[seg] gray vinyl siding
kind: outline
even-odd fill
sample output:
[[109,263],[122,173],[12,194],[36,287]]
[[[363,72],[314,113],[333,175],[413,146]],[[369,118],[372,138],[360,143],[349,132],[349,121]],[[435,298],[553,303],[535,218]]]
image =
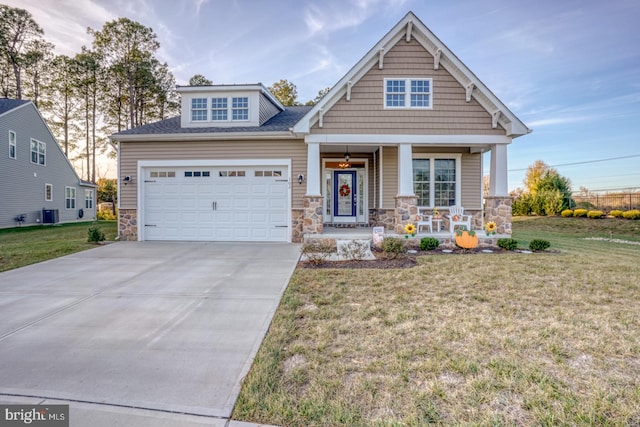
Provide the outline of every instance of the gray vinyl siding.
[[267,121],[280,112],[280,111],[265,95],[261,93],[259,97],[259,125],[261,125]]
[[[26,214],[26,221],[23,225],[32,225],[41,222],[42,209],[59,209],[59,223],[77,221],[79,208],[83,208],[84,212],[83,220],[91,220],[95,218],[95,198],[96,192],[93,187],[82,185],[74,170],[38,113],[34,105],[29,103],[8,112],[0,117],[0,189],[0,228],[13,227],[18,223],[13,219],[20,214]],[[32,138],[46,144],[46,155],[45,166],[31,163],[30,143]],[[76,209],[65,209],[65,189],[68,186],[76,189]],[[16,131],[16,159],[9,158],[9,130]],[[89,210],[84,208],[85,198],[85,189],[94,189],[94,208]],[[52,201],[45,201],[45,184],[52,184]]]
[[461,204],[466,209],[482,209],[482,169],[481,154],[463,154],[461,161]]
[[[301,185],[296,182],[299,174],[307,175],[307,147],[302,139],[290,139],[286,140],[257,140],[207,141],[153,142],[122,142],[120,150],[120,183],[125,176],[136,176],[138,160],[224,160],[247,159],[291,159],[292,168],[290,172],[292,184],[292,208],[298,209],[303,207],[302,199],[306,191],[306,182]],[[120,207],[124,209],[137,209],[137,179],[134,185],[120,186]]]
[[[350,102],[344,97],[324,113],[322,129],[316,123],[312,128],[312,134],[430,134],[505,135],[505,131],[500,126],[493,130],[491,116],[473,97],[470,102],[466,102],[466,91],[447,70],[440,66],[438,70],[434,70],[434,59],[415,39],[408,43],[402,39],[384,55],[384,68],[380,70],[377,63],[372,66],[365,76],[352,86]],[[404,109],[384,109],[384,78],[432,78],[432,97],[433,109],[428,110]]]

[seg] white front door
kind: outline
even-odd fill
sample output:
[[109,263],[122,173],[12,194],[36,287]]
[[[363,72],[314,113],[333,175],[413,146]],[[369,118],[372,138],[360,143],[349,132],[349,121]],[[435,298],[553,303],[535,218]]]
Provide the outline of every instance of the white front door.
[[144,167],[144,199],[142,228],[144,240],[221,241],[289,241],[290,214],[289,199],[289,174],[287,166],[244,166],[186,167]]

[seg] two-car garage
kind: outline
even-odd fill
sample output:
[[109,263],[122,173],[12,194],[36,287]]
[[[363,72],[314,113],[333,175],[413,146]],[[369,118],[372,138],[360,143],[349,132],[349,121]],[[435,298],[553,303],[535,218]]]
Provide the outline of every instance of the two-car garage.
[[244,160],[219,162],[211,161],[176,162],[164,161],[140,161],[138,165],[138,189],[139,193],[138,223],[140,240],[200,241],[291,241],[291,219],[290,165],[288,161]]

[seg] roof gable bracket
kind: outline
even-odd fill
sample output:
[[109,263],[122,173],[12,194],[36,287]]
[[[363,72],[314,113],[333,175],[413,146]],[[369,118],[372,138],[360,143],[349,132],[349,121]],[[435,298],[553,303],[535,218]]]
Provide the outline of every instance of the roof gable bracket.
[[346,101],[350,101],[351,95],[352,82],[350,79],[347,83]]
[[438,70],[439,69],[441,54],[442,52],[440,48],[438,48],[435,53],[434,56],[434,70]]
[[501,110],[498,109],[492,113],[492,128],[497,128],[498,122],[499,119],[502,113]]
[[413,21],[411,20],[409,20],[407,24],[406,37],[406,41],[407,43],[411,41],[412,29],[413,25]]
[[473,82],[470,82],[470,83],[466,85],[466,102],[470,102],[471,101],[471,97],[475,86]]
[[319,116],[318,126],[321,128],[323,127],[323,119],[324,111],[321,107],[318,114]]
[[380,48],[379,53],[379,63],[378,65],[380,70],[384,69],[383,68],[383,61],[385,52],[384,48]]

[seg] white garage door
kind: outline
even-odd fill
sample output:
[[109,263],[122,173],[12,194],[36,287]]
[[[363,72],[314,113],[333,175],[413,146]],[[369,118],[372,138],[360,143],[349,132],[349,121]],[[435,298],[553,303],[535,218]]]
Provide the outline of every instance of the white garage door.
[[288,170],[287,166],[215,167],[176,167],[144,168],[144,225],[144,240],[221,241],[288,241],[290,216]]

